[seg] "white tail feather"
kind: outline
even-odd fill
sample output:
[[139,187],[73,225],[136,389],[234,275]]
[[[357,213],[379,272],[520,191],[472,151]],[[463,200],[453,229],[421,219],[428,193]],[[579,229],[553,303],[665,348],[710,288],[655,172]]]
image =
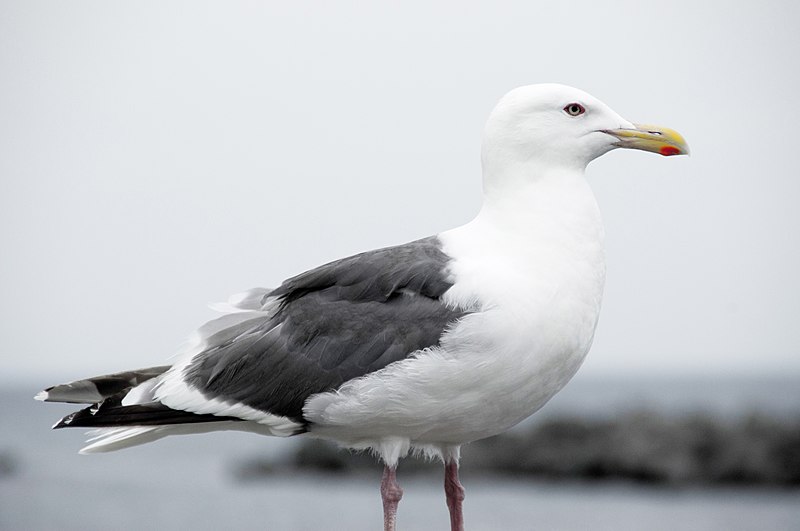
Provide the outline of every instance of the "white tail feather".
[[129,428],[106,428],[89,431],[91,437],[86,441],[90,443],[79,451],[80,454],[102,453],[109,452],[154,441],[168,435],[167,433],[159,434],[159,427],[131,427]]
[[216,431],[240,431],[256,433],[262,435],[274,435],[272,428],[253,422],[227,421],[204,423],[134,427],[112,428],[100,428],[89,432],[90,437],[87,442],[90,443],[79,451],[80,454],[104,453],[118,450],[151,442],[172,435],[179,435],[205,433]]

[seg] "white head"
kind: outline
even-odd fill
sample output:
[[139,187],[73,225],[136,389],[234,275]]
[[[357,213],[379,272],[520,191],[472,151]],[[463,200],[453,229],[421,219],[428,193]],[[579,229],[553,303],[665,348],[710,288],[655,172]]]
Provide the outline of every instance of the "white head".
[[568,86],[556,84],[539,84],[516,88],[502,98],[489,117],[484,133],[482,158],[485,178],[494,179],[511,170],[517,173],[520,169],[532,174],[530,178],[551,170],[583,171],[588,163],[616,147],[641,149],[667,155],[688,153],[688,148],[682,137],[674,131],[660,127],[636,125],[623,118],[602,102],[585,92]]

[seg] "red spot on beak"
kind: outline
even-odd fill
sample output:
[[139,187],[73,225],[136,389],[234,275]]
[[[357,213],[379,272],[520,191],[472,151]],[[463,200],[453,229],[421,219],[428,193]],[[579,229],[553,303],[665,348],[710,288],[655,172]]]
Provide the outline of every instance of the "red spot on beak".
[[673,146],[664,146],[659,149],[660,154],[664,156],[668,156],[677,155],[681,153],[679,149]]

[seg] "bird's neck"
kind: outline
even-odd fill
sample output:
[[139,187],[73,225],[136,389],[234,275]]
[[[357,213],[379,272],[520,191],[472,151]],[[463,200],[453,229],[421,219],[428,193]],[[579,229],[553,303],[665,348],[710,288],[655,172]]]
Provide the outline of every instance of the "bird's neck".
[[480,224],[494,227],[500,231],[518,235],[525,235],[538,240],[561,239],[584,235],[587,230],[602,229],[599,214],[594,196],[584,176],[583,168],[560,166],[544,168],[532,163],[498,173],[484,174],[484,201],[480,212],[475,221]]
[[514,290],[519,287],[518,275],[534,277],[550,286],[591,284],[592,298],[602,292],[604,266],[603,229],[599,210],[591,190],[582,172],[553,170],[515,182],[514,186],[493,186],[485,190],[484,202],[480,212],[470,223],[441,235],[447,253],[469,264],[477,278],[483,268],[487,279],[495,277],[497,271],[508,271],[508,281]]
[[[602,295],[605,271],[603,242],[604,236],[599,210],[592,192],[581,171],[552,170],[514,182],[514,186],[508,186],[509,180],[486,189],[482,209],[472,222],[441,235],[445,252],[454,259],[450,266],[456,278],[463,280],[448,292],[454,305],[468,306],[473,296],[485,303],[504,307],[513,312],[527,312],[532,301],[550,301],[551,316],[539,316],[543,319],[561,319],[591,323],[596,322]],[[579,313],[572,312],[576,305],[583,309]],[[582,337],[584,342],[590,341],[590,334]],[[593,331],[593,324],[585,330]]]

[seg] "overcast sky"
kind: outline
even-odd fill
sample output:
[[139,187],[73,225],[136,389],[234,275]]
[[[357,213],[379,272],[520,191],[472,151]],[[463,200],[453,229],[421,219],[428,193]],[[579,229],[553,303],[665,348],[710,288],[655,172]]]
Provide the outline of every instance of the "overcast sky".
[[53,2],[5,0],[0,5],[0,325],[4,378],[38,379],[42,384],[164,362],[196,326],[215,315],[205,305],[254,286],[275,286],[288,276],[354,252],[408,241],[463,224],[476,214],[480,199],[479,141],[487,114],[503,93],[522,84],[554,81],[576,86],[597,96],[629,120],[670,126],[682,132],[692,147],[692,157],[663,158],[648,153],[616,151],[591,164],[587,173],[605,217],[609,276],[595,345],[582,371],[585,375],[712,374],[800,374],[800,173],[797,168],[800,79],[800,10],[796,2],[483,2],[312,3],[298,2]]

